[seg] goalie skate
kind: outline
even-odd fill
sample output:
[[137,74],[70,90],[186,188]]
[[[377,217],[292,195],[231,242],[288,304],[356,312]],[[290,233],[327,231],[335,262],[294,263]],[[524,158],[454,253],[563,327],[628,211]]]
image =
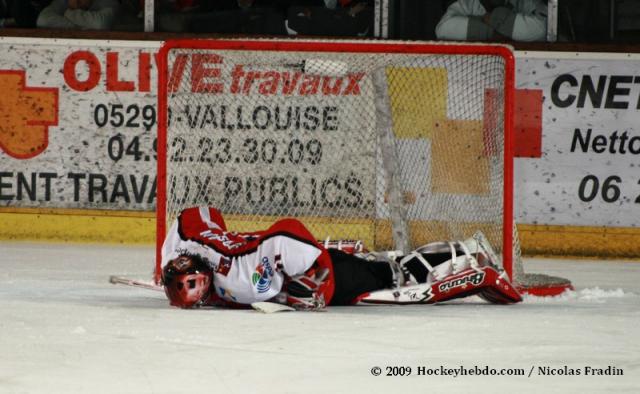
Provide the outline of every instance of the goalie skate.
[[495,267],[501,271],[504,270],[502,261],[497,253],[493,249],[483,232],[478,230],[474,233],[472,237],[464,241],[465,244],[468,248],[470,253],[474,254],[480,264],[489,264]]
[[421,283],[439,281],[451,275],[456,274],[470,268],[477,268],[485,266],[493,266],[497,271],[502,272],[501,261],[482,232],[477,231],[474,236],[464,241],[449,241],[433,242],[422,246],[404,256],[398,255],[396,251],[389,252],[388,261],[396,261],[404,275],[404,281],[400,281],[399,285],[404,286]]
[[356,304],[395,304],[399,305],[418,304],[434,304],[468,296],[477,295],[489,302],[497,304],[508,304],[522,301],[520,294],[509,281],[505,273],[497,270],[492,265],[476,268],[470,268],[435,282],[418,284],[373,292],[362,295],[356,300]]

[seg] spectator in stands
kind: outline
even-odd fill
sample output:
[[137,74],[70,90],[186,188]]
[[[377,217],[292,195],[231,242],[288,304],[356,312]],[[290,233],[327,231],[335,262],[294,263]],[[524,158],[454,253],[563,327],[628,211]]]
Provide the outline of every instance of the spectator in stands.
[[288,33],[292,35],[298,34],[311,35],[344,36],[371,36],[373,32],[373,1],[369,0],[317,0],[297,2],[296,6],[290,7],[286,21]]
[[165,4],[159,18],[160,31],[207,33],[246,33],[270,35],[286,34],[284,27],[284,18],[286,7],[282,5],[284,0],[173,0]]
[[17,27],[26,28],[35,28],[36,26],[37,19],[42,10],[48,6],[51,2],[51,0],[32,0],[28,1],[20,0],[14,0],[13,5],[13,15],[15,19]]
[[0,28],[14,26],[15,24],[12,13],[12,2],[9,0],[0,0]]
[[94,30],[110,30],[118,13],[120,5],[119,0],[53,0],[51,4],[40,12],[37,21],[37,26],[43,28],[75,29]]
[[144,31],[144,0],[120,0],[120,6],[111,30],[120,31]]
[[[285,18],[287,6],[287,2],[283,0],[236,0],[234,5],[225,9],[217,5],[212,12],[202,18],[195,18],[190,25],[190,31],[198,33],[236,33],[270,35],[286,35],[285,24]],[[209,5],[220,3],[216,0],[208,0]]]
[[158,31],[179,32],[189,32],[192,20],[198,16],[205,18],[211,11],[225,10],[232,8],[236,5],[237,0],[224,0],[214,1],[215,4],[210,4],[205,0],[159,0]]
[[436,27],[436,35],[439,39],[448,40],[473,40],[482,41],[503,40],[526,41],[542,41],[546,40],[547,22],[547,6],[543,0],[457,0],[450,5]]

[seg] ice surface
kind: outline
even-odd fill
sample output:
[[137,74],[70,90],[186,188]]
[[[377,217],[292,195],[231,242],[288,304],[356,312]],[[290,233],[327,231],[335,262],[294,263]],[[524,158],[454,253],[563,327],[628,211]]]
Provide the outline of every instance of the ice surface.
[[[331,308],[327,313],[296,312],[265,315],[254,311],[220,310],[183,310],[170,308],[162,293],[107,283],[110,274],[140,279],[150,279],[154,248],[122,246],[78,246],[0,242],[0,393],[325,393],[498,393],[509,390],[514,393],[639,393],[640,385],[640,263],[528,259],[526,265],[527,271],[570,277],[578,291],[553,299],[526,299],[524,303],[511,306],[488,305],[477,299],[436,306],[387,307],[381,306]],[[420,365],[430,369],[449,368],[523,368],[526,376],[418,376]],[[585,367],[622,369],[623,376],[540,376],[539,367],[563,371],[565,367],[584,373]],[[386,366],[410,366],[413,374],[407,377],[372,376],[370,370],[377,365],[386,373]]]

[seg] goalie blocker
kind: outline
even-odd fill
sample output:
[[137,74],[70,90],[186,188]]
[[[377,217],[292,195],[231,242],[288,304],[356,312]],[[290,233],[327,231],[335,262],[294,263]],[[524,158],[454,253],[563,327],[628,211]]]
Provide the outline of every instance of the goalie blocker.
[[294,219],[285,219],[278,221],[265,231],[242,233],[228,231],[221,215],[215,208],[197,207],[183,210],[167,235],[163,246],[162,275],[165,292],[172,305],[187,308],[209,305],[240,307],[263,301],[277,302],[302,310],[318,310],[330,305],[375,304],[429,304],[477,294],[489,302],[505,304],[521,301],[520,296],[497,265],[498,260],[481,233],[463,242],[435,242],[420,248],[405,257],[395,252],[365,253],[363,246],[346,243],[317,242],[301,222]]

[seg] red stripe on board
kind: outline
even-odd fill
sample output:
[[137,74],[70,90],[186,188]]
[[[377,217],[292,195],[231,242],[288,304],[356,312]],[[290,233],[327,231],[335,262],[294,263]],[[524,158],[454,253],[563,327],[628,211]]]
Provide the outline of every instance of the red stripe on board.
[[543,94],[542,90],[516,89],[515,94],[515,102],[516,110],[514,116],[514,156],[528,158],[540,158],[542,154],[542,110]]

